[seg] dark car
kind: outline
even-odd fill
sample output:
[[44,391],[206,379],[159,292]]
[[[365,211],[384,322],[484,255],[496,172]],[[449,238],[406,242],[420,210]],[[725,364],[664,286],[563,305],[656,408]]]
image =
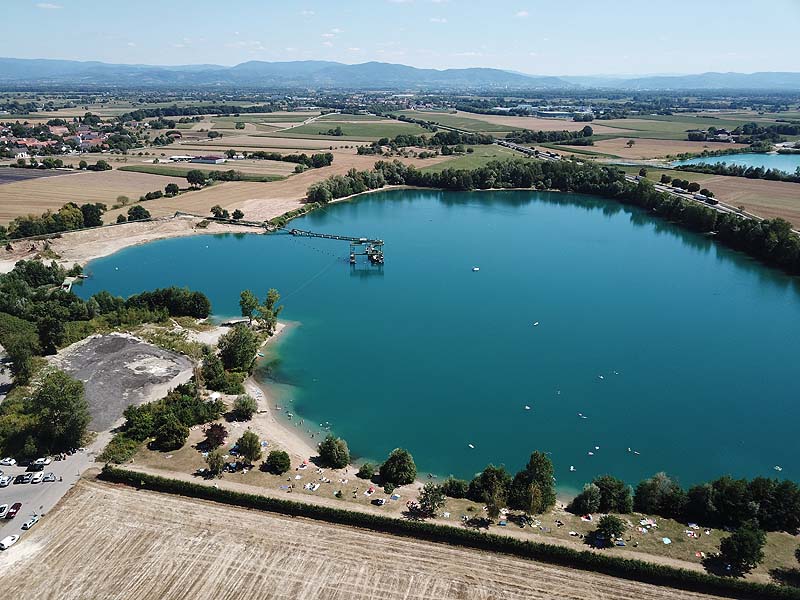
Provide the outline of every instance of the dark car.
[[22,507],[22,503],[18,502],[11,506],[6,514],[6,519],[11,519],[15,517]]
[[33,477],[33,473],[25,473],[17,476],[14,480],[14,484],[23,484],[30,483]]

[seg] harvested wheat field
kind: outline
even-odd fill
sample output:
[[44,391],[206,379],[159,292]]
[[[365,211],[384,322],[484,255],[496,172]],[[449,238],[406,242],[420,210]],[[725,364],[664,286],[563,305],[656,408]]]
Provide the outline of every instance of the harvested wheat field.
[[[591,126],[595,134],[620,133],[620,129],[609,128],[595,122],[577,122],[572,120],[500,115],[488,115],[457,111],[455,116],[479,120],[494,124],[535,131],[560,131],[564,130],[573,131],[581,130],[587,125]],[[420,118],[424,118],[425,113],[420,113]],[[431,113],[433,121],[436,113]]]
[[705,596],[500,555],[440,545],[306,520],[281,516],[84,480],[33,530],[23,535],[21,542],[0,557],[0,585],[7,597],[22,600],[105,598],[146,600],[193,599],[225,600],[261,598],[326,599],[382,598],[387,600],[416,598],[623,599],[710,598]]
[[[289,176],[286,180],[264,183],[242,182],[228,182],[217,184],[207,188],[170,198],[163,198],[146,202],[144,205],[153,216],[168,216],[180,211],[203,215],[210,214],[210,208],[217,204],[230,211],[238,208],[244,211],[246,220],[267,220],[299,207],[306,196],[308,188],[314,183],[333,175],[346,173],[349,169],[367,170],[372,168],[378,157],[357,155],[351,152],[335,153],[334,163],[327,167],[308,170],[300,174]],[[438,157],[429,159],[398,159],[403,162],[421,167],[435,164],[449,157]],[[126,208],[108,212],[104,218],[107,223],[113,221],[117,215],[128,210]]]
[[[643,138],[636,138],[633,146],[628,148],[627,143],[631,138],[621,137],[594,142],[594,146],[585,149],[612,155],[622,158],[635,159],[646,159],[673,156],[683,153],[699,153],[705,150],[726,150],[743,148],[747,145],[718,142],[695,142],[676,140],[667,140]],[[615,134],[621,131],[615,129]]]
[[711,176],[707,179],[703,180],[702,185],[713,191],[720,200],[735,207],[743,206],[747,211],[765,218],[771,218],[780,217],[791,222],[795,228],[800,228],[800,184],[788,182],[762,180],[725,176]]
[[186,185],[185,179],[138,173],[111,170],[102,172],[77,172],[56,176],[31,179],[0,186],[0,223],[6,223],[18,216],[32,214],[38,215],[48,210],[57,210],[69,201],[81,204],[88,202],[101,202],[109,205],[114,204],[118,196],[124,195],[136,200],[141,195],[154,190],[163,190],[168,183],[175,183],[182,187]]

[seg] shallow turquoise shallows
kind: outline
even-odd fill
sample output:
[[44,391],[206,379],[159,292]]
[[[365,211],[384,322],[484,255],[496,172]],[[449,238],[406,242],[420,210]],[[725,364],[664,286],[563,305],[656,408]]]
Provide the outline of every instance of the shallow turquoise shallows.
[[793,174],[800,165],[800,154],[777,154],[755,153],[743,153],[738,154],[708,157],[702,157],[672,162],[674,166],[699,163],[714,164],[725,163],[729,165],[734,165],[748,167],[761,167],[765,169],[775,169]]
[[355,456],[381,460],[395,446],[410,448],[422,472],[468,477],[490,462],[517,470],[535,448],[551,452],[561,490],[574,490],[597,474],[612,473],[633,482],[664,469],[687,485],[724,474],[777,476],[800,480],[798,424],[797,359],[800,354],[800,287],[796,280],[690,233],[613,202],[580,195],[527,192],[451,193],[415,190],[383,192],[333,206],[292,222],[293,227],[331,233],[380,237],[386,241],[386,266],[350,268],[346,242],[295,238],[287,234],[207,236],[167,240],[131,248],[89,264],[90,278],[78,291],[84,297],[103,289],[123,295],[167,285],[189,286],[209,294],[217,316],[238,315],[239,290],[250,288],[262,296],[270,286],[280,289],[286,308],[281,317],[299,323],[278,345],[276,361],[259,373],[271,381],[277,404],[314,427],[317,441],[324,422],[347,440]]

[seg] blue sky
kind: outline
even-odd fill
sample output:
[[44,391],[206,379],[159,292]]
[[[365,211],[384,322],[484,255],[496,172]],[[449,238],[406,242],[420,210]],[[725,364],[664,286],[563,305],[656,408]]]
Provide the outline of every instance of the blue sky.
[[140,0],[134,1],[98,0],[2,0],[3,42],[0,54],[20,58],[55,58],[126,63],[173,64],[209,63],[231,65],[250,60],[279,61],[317,59],[354,63],[375,60],[435,68],[484,66],[548,75],[691,73],[707,71],[800,71],[800,0],[661,0],[555,1],[549,0],[479,1],[457,0],[226,0]]

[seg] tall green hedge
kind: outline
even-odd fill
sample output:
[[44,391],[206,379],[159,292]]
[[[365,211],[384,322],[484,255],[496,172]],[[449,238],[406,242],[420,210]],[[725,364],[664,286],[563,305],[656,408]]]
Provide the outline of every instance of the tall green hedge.
[[232,491],[205,485],[130,471],[107,465],[100,474],[101,479],[134,487],[207,500],[237,506],[359,527],[379,532],[412,537],[429,541],[507,554],[572,568],[597,572],[617,577],[696,592],[709,593],[744,599],[785,599],[800,600],[800,589],[754,583],[738,579],[721,578],[708,574],[590,551],[580,551],[569,548],[472,530],[424,522],[403,520],[390,517]]

